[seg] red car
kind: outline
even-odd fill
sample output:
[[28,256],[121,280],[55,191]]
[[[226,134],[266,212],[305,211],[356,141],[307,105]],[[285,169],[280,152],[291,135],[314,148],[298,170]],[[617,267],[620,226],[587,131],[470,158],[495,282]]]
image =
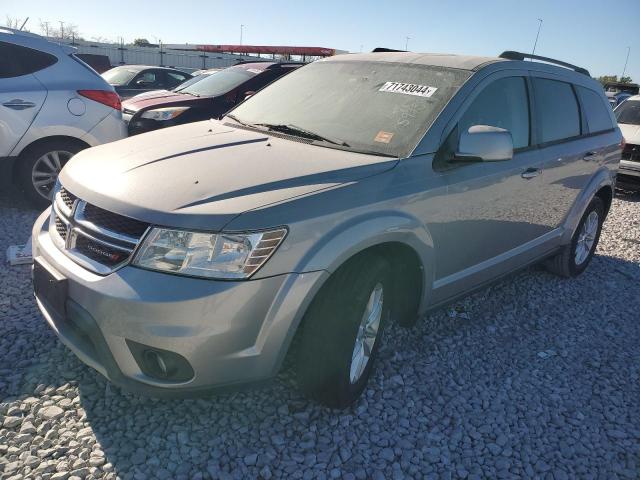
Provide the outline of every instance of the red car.
[[173,91],[160,91],[155,94],[129,99],[122,103],[123,117],[128,126],[129,136],[161,128],[219,117],[237,104],[244,100],[247,95],[252,93],[301,66],[301,63],[256,62],[237,65],[217,72],[204,79]]

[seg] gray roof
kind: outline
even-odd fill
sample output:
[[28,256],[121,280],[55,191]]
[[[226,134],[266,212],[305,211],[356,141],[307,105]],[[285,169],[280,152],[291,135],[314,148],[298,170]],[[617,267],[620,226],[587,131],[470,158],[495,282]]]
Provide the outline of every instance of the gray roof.
[[461,69],[466,70],[474,70],[485,64],[507,60],[497,57],[487,57],[449,54],[427,53],[403,52],[376,52],[374,53],[366,53],[337,55],[326,59],[323,61],[369,61],[417,64]]

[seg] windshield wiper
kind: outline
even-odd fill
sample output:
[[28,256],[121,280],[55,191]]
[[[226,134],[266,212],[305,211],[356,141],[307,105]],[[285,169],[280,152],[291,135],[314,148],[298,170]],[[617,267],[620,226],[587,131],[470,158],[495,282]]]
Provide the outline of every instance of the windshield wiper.
[[224,116],[225,117],[229,118],[238,123],[245,126],[249,126],[251,125],[247,123],[242,121],[232,114],[225,114],[220,117],[221,120]]
[[295,125],[291,124],[276,124],[260,123],[254,125],[266,127],[269,130],[302,137],[325,142],[345,147],[351,146],[342,140],[329,138]]

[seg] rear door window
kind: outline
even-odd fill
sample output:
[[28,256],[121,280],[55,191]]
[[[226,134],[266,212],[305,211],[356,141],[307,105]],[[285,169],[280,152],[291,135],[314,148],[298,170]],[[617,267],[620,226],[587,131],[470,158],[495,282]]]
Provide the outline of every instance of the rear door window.
[[535,94],[535,102],[538,121],[538,129],[540,137],[540,143],[545,143],[563,140],[581,135],[581,124],[579,107],[572,85],[566,82],[534,77],[533,82]]
[[577,87],[581,100],[582,105],[587,119],[588,128],[590,133],[595,133],[610,130],[614,127],[610,113],[610,108],[601,95],[590,89],[582,87]]
[[35,73],[56,63],[58,58],[53,55],[33,49],[4,42],[0,42],[0,78],[10,78]]
[[523,148],[529,146],[530,128],[530,122],[528,98],[526,83],[524,77],[507,77],[495,81],[486,87],[474,100],[462,117],[458,125],[460,133],[468,130],[473,125],[487,125],[507,129],[512,134],[514,148]]

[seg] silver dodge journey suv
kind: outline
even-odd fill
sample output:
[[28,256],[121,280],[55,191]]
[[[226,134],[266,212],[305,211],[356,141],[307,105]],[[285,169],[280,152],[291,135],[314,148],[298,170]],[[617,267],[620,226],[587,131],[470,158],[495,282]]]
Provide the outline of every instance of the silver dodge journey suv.
[[34,285],[37,302],[49,325],[80,359],[122,387],[153,395],[194,393],[269,379],[277,373],[289,352],[303,392],[332,407],[344,407],[356,400],[367,384],[386,327],[392,319],[408,327],[425,312],[524,266],[543,261],[551,271],[567,277],[579,275],[590,263],[611,201],[623,140],[601,86],[581,68],[551,59],[508,51],[495,58],[385,51],[332,57],[305,66],[258,92],[221,119],[189,124],[146,134],[79,152],[62,170],[51,207],[40,216],[33,229]]

